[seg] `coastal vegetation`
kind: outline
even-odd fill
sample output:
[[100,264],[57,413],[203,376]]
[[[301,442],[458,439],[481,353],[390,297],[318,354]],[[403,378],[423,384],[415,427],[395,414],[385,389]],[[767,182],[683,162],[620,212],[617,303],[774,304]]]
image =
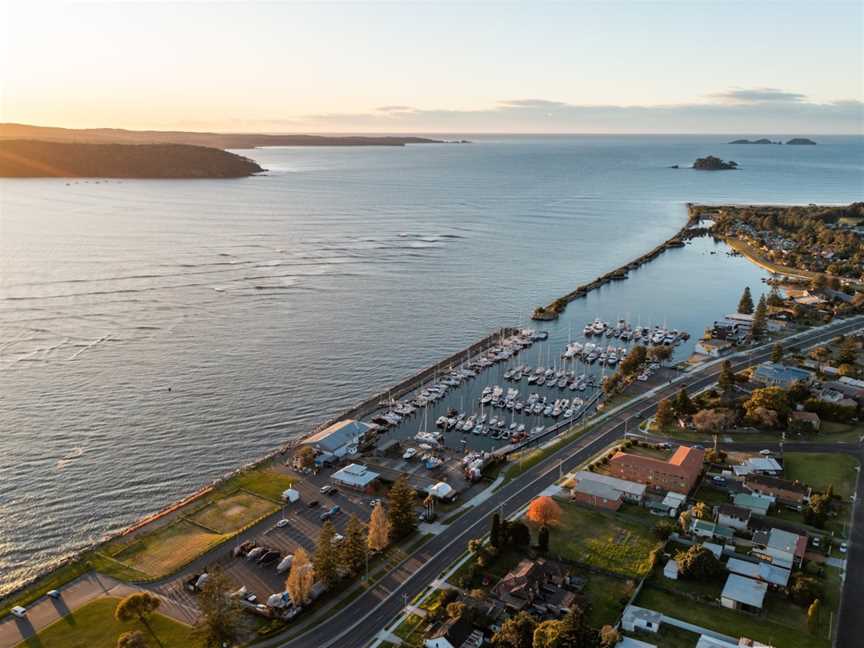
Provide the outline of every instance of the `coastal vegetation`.
[[[23,124],[3,123],[0,127],[0,140],[12,139],[57,142],[115,144],[179,144],[227,149],[245,149],[266,146],[402,146],[409,144],[444,143],[440,140],[409,136],[332,136],[293,134],[226,133],[171,131],[140,131],[106,128],[84,129],[72,129],[35,126]],[[458,143],[468,143],[465,139]]]
[[220,149],[176,144],[146,144],[138,145],[63,143],[26,140],[0,140],[0,177],[131,178],[169,179],[228,178],[246,177],[265,170],[252,160]]
[[742,139],[737,139],[729,142],[729,144],[751,144],[762,145],[775,144],[779,145],[783,143],[779,141],[774,142],[767,138],[761,138],[756,140]]
[[785,143],[788,145],[816,145],[817,143],[811,139],[807,138],[792,138]]
[[786,269],[793,274],[802,271],[857,281],[861,280],[864,261],[864,245],[857,230],[860,223],[864,223],[864,201],[844,206],[742,206],[698,207],[695,212],[713,220],[712,234],[725,239],[731,244],[736,240],[744,241],[758,255],[779,266],[777,272]]

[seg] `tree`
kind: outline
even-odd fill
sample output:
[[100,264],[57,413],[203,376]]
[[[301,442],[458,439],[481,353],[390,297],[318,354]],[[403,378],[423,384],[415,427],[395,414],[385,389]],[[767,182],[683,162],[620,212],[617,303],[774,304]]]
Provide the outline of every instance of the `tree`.
[[844,339],[840,346],[837,358],[838,363],[842,364],[855,365],[857,358],[857,346],[855,340],[850,337]]
[[415,492],[409,485],[405,476],[401,474],[394,483],[388,494],[388,513],[391,529],[390,538],[395,541],[403,538],[416,531],[417,521],[414,506]]
[[538,550],[542,553],[547,553],[549,548],[549,536],[550,536],[548,527],[542,526],[539,531],[538,536]]
[[745,287],[745,288],[739,302],[737,310],[739,314],[752,314],[754,306],[752,298],[749,287]]
[[599,632],[589,626],[585,617],[581,612],[570,609],[561,620],[558,635],[558,645],[562,648],[600,648],[600,637]]
[[784,352],[782,344],[776,342],[772,347],[771,361],[775,363],[780,363],[783,358],[783,352]]
[[604,648],[611,648],[618,644],[621,639],[620,634],[616,628],[610,625],[604,625],[600,631],[601,646]]
[[381,502],[378,502],[372,511],[368,528],[367,545],[371,551],[383,551],[389,544],[391,529],[390,522]]
[[148,592],[137,592],[128,595],[121,600],[116,606],[114,615],[116,620],[122,622],[126,622],[137,619],[151,631],[148,621],[149,617],[157,610],[161,602],[159,598]]
[[148,645],[143,634],[139,631],[135,631],[125,632],[118,637],[116,648],[148,648]]
[[664,361],[669,359],[672,355],[672,347],[663,345],[659,346],[653,346],[647,351],[649,359],[654,362],[661,363]]
[[530,545],[530,530],[523,522],[516,521],[509,525],[509,536],[511,545],[515,547],[526,547]]
[[724,393],[730,393],[734,388],[736,383],[736,379],[730,360],[725,360],[722,365],[722,369],[718,378],[718,385]]
[[697,501],[692,507],[692,514],[696,519],[706,520],[712,518],[712,513],[710,509],[705,502],[701,501]]
[[334,542],[336,531],[331,521],[327,520],[322,527],[318,537],[316,548],[313,560],[314,571],[320,580],[323,581],[328,588],[332,587],[338,581],[338,557],[336,548]]
[[534,630],[532,648],[558,648],[560,645],[559,638],[561,623],[559,620],[546,620],[539,624]]
[[541,526],[554,526],[560,523],[562,512],[561,507],[556,503],[552,497],[542,495],[532,500],[529,506],[526,516],[528,520]]
[[662,399],[658,405],[655,417],[655,426],[656,430],[661,432],[666,429],[673,426],[676,420],[674,409],[671,402],[667,399]]
[[286,579],[285,587],[292,601],[297,608],[304,605],[309,601],[315,578],[314,570],[307,553],[304,548],[300,547],[295,552],[290,571]]
[[678,519],[679,525],[683,533],[689,533],[692,516],[691,512],[688,508],[680,513]]
[[686,551],[682,551],[677,554],[675,558],[679,568],[680,574],[685,578],[690,578],[696,580],[706,580],[719,575],[725,570],[724,566],[709,549],[705,548],[702,544],[694,544]]
[[355,575],[361,573],[366,563],[368,554],[367,543],[367,532],[365,527],[354,514],[347,523],[344,535],[345,536],[339,547],[339,561],[342,566],[346,568],[351,575]]
[[490,544],[494,547],[498,548],[502,545],[501,538],[501,531],[500,516],[497,512],[493,514],[491,519],[490,540]]
[[824,528],[828,515],[831,497],[826,494],[812,493],[808,506],[804,509],[804,521],[809,525],[819,528]]
[[808,626],[812,632],[816,632],[818,625],[818,620],[820,608],[820,598],[815,598],[808,608],[807,613]]
[[764,295],[762,295],[759,301],[754,315],[752,320],[751,335],[754,339],[760,337],[765,333],[767,325],[767,307]]
[[537,620],[529,613],[523,611],[506,620],[501,626],[500,630],[493,635],[492,644],[495,648],[532,648],[534,639],[534,633],[537,626]]
[[799,572],[793,574],[789,591],[790,598],[799,605],[804,606],[808,606],[821,595],[821,587],[818,580],[814,577]]
[[668,519],[657,521],[654,528],[654,532],[657,537],[662,540],[667,540],[675,530],[675,523]]
[[221,648],[225,645],[231,645],[237,640],[243,631],[241,624],[241,608],[236,598],[229,595],[233,585],[220,569],[216,568],[209,572],[209,576],[200,593],[197,602],[201,615],[201,619],[196,629],[196,635],[206,648]]
[[637,345],[632,348],[621,362],[619,368],[623,375],[629,376],[637,372],[645,362],[647,357],[647,351],[645,347],[640,345]]
[[827,278],[825,274],[819,273],[811,280],[810,286],[811,290],[816,291],[820,291],[825,289],[827,285]]
[[299,467],[308,469],[314,467],[315,451],[312,446],[305,445],[300,447],[300,448],[295,455],[295,462]]
[[466,610],[466,606],[464,602],[458,601],[454,601],[446,605],[446,613],[448,618],[455,619],[461,618]]
[[722,432],[730,422],[730,411],[722,409],[703,409],[696,413],[691,420],[698,431],[709,434],[714,434]]
[[674,407],[675,413],[680,417],[684,417],[693,414],[696,410],[687,392],[686,387],[682,387],[675,398]]
[[724,451],[713,448],[709,448],[705,453],[704,461],[708,464],[721,464],[726,462],[727,455]]
[[784,423],[790,411],[791,407],[787,393],[782,388],[774,386],[754,390],[748,400],[743,403],[748,418],[757,423],[767,424],[771,422],[772,416],[767,412],[773,412],[776,417],[776,424]]
[[772,286],[768,296],[767,301],[768,305],[774,307],[782,307],[784,303],[782,296],[781,296],[777,286]]

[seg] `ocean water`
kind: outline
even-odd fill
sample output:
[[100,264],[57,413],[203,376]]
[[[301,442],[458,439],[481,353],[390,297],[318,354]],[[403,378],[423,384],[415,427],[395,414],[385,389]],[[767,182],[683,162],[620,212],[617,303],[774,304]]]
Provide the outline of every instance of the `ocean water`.
[[[725,137],[480,137],[472,145],[428,145],[399,148],[279,148],[242,151],[270,170],[267,175],[239,180],[137,181],[0,180],[0,594],[50,564],[298,435],[347,406],[452,353],[499,326],[525,324],[531,309],[641,254],[674,233],[686,220],[685,202],[845,203],[864,199],[864,138],[819,137],[816,147],[728,146]],[[734,309],[744,284],[759,294],[763,272],[745,260],[726,256],[725,247],[703,238],[572,304],[560,320],[548,325],[550,341],[531,350],[537,360],[559,356],[567,339],[594,317],[668,324],[697,336],[708,323]],[[710,153],[738,161],[740,171],[711,173],[667,168]]]

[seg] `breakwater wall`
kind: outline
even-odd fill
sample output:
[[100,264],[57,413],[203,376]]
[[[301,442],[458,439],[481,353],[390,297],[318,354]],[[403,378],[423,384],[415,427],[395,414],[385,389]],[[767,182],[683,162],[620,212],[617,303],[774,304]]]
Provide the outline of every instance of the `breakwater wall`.
[[668,249],[681,247],[685,246],[685,241],[694,236],[704,234],[704,230],[700,229],[693,230],[692,226],[699,222],[700,216],[694,209],[694,205],[688,202],[688,219],[684,226],[671,237],[651,250],[641,255],[635,259],[615,269],[600,276],[589,283],[581,285],[574,290],[558,298],[545,307],[538,307],[531,315],[532,319],[544,321],[556,319],[571,301],[587,296],[590,292],[599,288],[608,283],[627,279],[629,271],[637,269],[653,260]]
[[[462,350],[455,353],[431,366],[421,370],[388,389],[372,396],[354,405],[315,427],[311,434],[321,430],[345,419],[358,419],[365,418],[382,409],[381,403],[392,399],[397,400],[421,387],[425,383],[480,354],[499,343],[502,339],[517,333],[519,329],[508,327],[504,327],[493,332]],[[290,445],[296,445],[297,441],[292,441]]]

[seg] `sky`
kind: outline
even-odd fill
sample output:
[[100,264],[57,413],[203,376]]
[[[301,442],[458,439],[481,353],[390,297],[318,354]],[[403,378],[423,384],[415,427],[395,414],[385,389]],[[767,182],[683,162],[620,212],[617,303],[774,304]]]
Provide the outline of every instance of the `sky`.
[[744,2],[699,0],[571,2],[182,2],[41,2],[37,0],[0,0],[0,121],[79,128],[104,127],[242,132],[541,133],[676,133],[805,134],[864,133],[864,1]]

